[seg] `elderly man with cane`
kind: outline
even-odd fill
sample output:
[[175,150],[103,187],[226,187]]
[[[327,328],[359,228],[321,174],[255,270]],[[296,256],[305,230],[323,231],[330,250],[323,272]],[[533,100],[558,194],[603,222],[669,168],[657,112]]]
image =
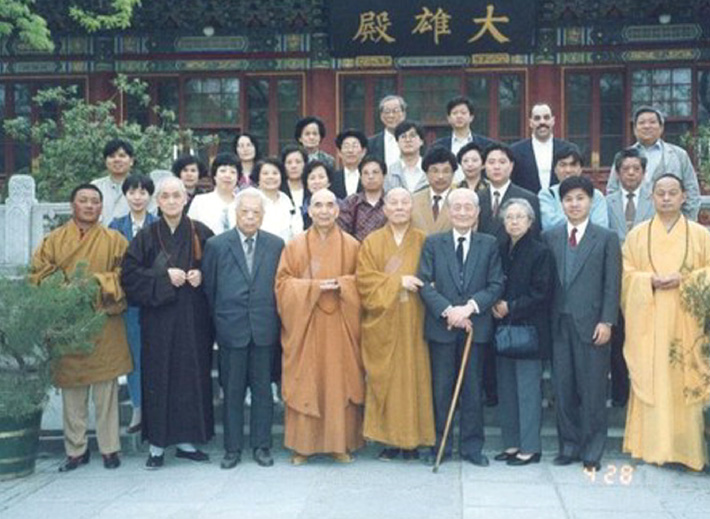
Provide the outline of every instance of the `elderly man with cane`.
[[[461,458],[475,465],[485,467],[490,463],[482,451],[484,436],[481,392],[482,368],[482,345],[492,339],[493,327],[491,308],[503,293],[503,272],[495,238],[474,232],[474,227],[479,213],[478,198],[474,191],[464,188],[459,188],[451,192],[446,200],[454,230],[429,236],[425,242],[420,263],[418,276],[424,284],[420,292],[426,308],[425,333],[430,352],[437,448],[443,446],[443,460],[450,459],[452,452],[451,440],[444,435],[447,413],[454,394],[454,383],[460,368],[462,374],[460,412],[460,430],[459,451]],[[471,333],[473,345],[468,362],[463,362],[466,340],[466,330]],[[429,464],[436,463],[436,450],[432,449],[424,459]]]

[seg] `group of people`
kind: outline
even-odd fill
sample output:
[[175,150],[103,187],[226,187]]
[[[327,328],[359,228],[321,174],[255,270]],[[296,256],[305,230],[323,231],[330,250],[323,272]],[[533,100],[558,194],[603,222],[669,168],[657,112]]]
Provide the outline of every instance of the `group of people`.
[[[346,464],[366,440],[381,443],[381,461],[420,459],[431,464],[444,441],[443,461],[453,457],[453,440],[443,436],[456,380],[461,369],[458,452],[462,460],[485,467],[483,406],[497,404],[505,449],[494,458],[515,467],[541,461],[542,374],[544,363],[551,362],[559,445],[554,465],[581,463],[586,470],[599,470],[607,435],[607,385],[611,371],[613,404],[628,407],[624,451],[656,464],[679,463],[698,471],[707,463],[702,410],[709,397],[707,362],[696,344],[705,330],[681,304],[681,288],[710,268],[710,233],[696,222],[700,204],[698,181],[685,150],[662,140],[664,115],[650,106],[634,113],[635,145],[618,152],[604,196],[582,172],[583,160],[576,146],[553,136],[555,119],[549,104],[534,104],[529,118],[532,137],[508,146],[470,132],[475,110],[469,98],[456,97],[446,105],[452,136],[437,141],[423,154],[423,128],[406,117],[406,101],[392,94],[379,103],[384,131],[368,139],[360,130],[346,129],[335,138],[341,169],[334,171],[335,159],[320,149],[326,126],[314,116],[296,124],[296,145],[284,148],[281,157],[261,158],[255,137],[244,132],[234,140],[234,153],[219,153],[208,168],[215,190],[207,192],[200,182],[208,170],[195,156],[180,157],[156,186],[150,177],[131,173],[134,152],[129,142],[111,141],[104,151],[109,176],[77,187],[71,195],[73,220],[46,236],[31,262],[34,283],[60,268],[68,275],[84,260],[102,288],[99,306],[108,320],[92,354],[61,358],[54,379],[62,389],[66,458],[59,470],[70,471],[89,461],[86,432],[88,394],[93,393],[100,453],[107,469],[119,466],[117,377],[126,373],[134,411],[128,432],[140,432],[149,444],[148,469],[162,467],[167,446],[176,446],[176,457],[201,462],[210,457],[198,448],[214,435],[211,369],[215,342],[223,398],[224,470],[240,464],[244,448],[245,400],[250,393],[249,446],[256,464],[271,466],[274,383],[279,383],[285,409],[285,445],[295,466],[320,453]],[[461,366],[467,338],[472,344],[467,363]]]

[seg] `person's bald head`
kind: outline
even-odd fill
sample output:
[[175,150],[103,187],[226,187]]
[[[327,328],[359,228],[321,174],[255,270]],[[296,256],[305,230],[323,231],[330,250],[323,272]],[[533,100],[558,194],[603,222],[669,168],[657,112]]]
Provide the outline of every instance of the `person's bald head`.
[[334,227],[337,218],[339,214],[339,208],[335,194],[328,189],[320,189],[312,194],[308,210],[309,215],[313,222],[314,227],[320,231],[327,232]]
[[185,187],[182,181],[178,177],[170,176],[160,180],[156,189],[156,194],[158,205],[163,215],[168,218],[175,218],[181,215],[184,207],[187,201],[187,195]]
[[401,226],[409,224],[411,220],[412,208],[412,195],[407,189],[400,187],[396,187],[387,192],[384,201],[383,211],[389,223],[394,226]]

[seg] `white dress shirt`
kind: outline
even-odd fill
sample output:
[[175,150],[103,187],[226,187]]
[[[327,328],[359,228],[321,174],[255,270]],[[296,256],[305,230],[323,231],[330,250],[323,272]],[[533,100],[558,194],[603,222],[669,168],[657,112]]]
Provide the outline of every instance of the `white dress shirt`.
[[[458,248],[459,238],[463,238],[463,264],[465,265],[468,254],[470,248],[471,236],[471,231],[464,234],[459,233],[456,229],[452,230],[454,240],[455,250]],[[471,304],[473,308],[473,314],[477,314],[481,312],[475,300],[472,298],[467,301],[467,304]]]
[[264,215],[260,229],[278,236],[287,242],[295,236],[303,231],[304,224],[301,211],[297,209],[293,201],[284,193],[279,191],[278,201],[274,201],[270,198],[264,195],[265,205]]
[[541,188],[546,189],[550,187],[553,156],[553,139],[552,135],[547,141],[540,141],[533,136],[532,139],[532,143],[533,151],[538,171]]
[[502,204],[503,199],[512,181],[508,180],[503,186],[496,188],[491,184],[489,188],[491,197],[491,209],[493,210],[495,203],[496,198],[495,196],[495,192],[499,192],[498,204],[499,202],[499,209]]
[[397,140],[392,133],[387,130],[384,130],[384,152],[385,164],[389,167],[393,163],[399,160],[401,156],[400,149]]
[[576,237],[576,241],[579,246],[583,237],[586,231],[586,229],[589,223],[589,217],[581,223],[577,225],[572,225],[568,220],[567,225],[567,235],[568,241],[571,236],[572,230],[574,228],[578,229],[577,230]]
[[426,175],[421,166],[423,158],[419,157],[417,164],[412,168],[407,167],[405,163],[400,159],[401,169],[404,175],[405,180],[407,184],[407,187],[410,192],[414,192],[422,177]]
[[349,196],[356,193],[358,185],[360,181],[360,173],[358,169],[353,170],[349,170],[344,167],[343,169],[344,181],[346,190],[346,194]]
[[211,229],[214,234],[218,235],[227,230],[235,227],[236,223],[236,198],[229,203],[225,203],[215,191],[209,193],[199,194],[194,197],[188,212],[187,216],[204,224]]
[[[628,203],[628,194],[631,193],[627,190],[620,184],[620,189],[622,193],[622,212],[625,214]],[[637,211],[638,209],[639,199],[641,187],[640,184],[633,192],[633,199]]]

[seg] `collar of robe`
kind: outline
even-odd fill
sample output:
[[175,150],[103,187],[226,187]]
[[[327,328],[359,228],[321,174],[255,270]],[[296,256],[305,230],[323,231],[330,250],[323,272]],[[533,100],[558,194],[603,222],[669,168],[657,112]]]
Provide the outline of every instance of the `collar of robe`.
[[[683,259],[678,272],[682,273],[691,271],[693,268],[686,265],[689,249],[689,226],[688,219],[682,215],[678,218],[683,220],[685,224],[685,247]],[[654,264],[652,256],[652,227],[657,215],[654,215],[652,218],[648,227],[647,237],[648,249],[648,258],[654,274],[658,274],[657,270]]]

